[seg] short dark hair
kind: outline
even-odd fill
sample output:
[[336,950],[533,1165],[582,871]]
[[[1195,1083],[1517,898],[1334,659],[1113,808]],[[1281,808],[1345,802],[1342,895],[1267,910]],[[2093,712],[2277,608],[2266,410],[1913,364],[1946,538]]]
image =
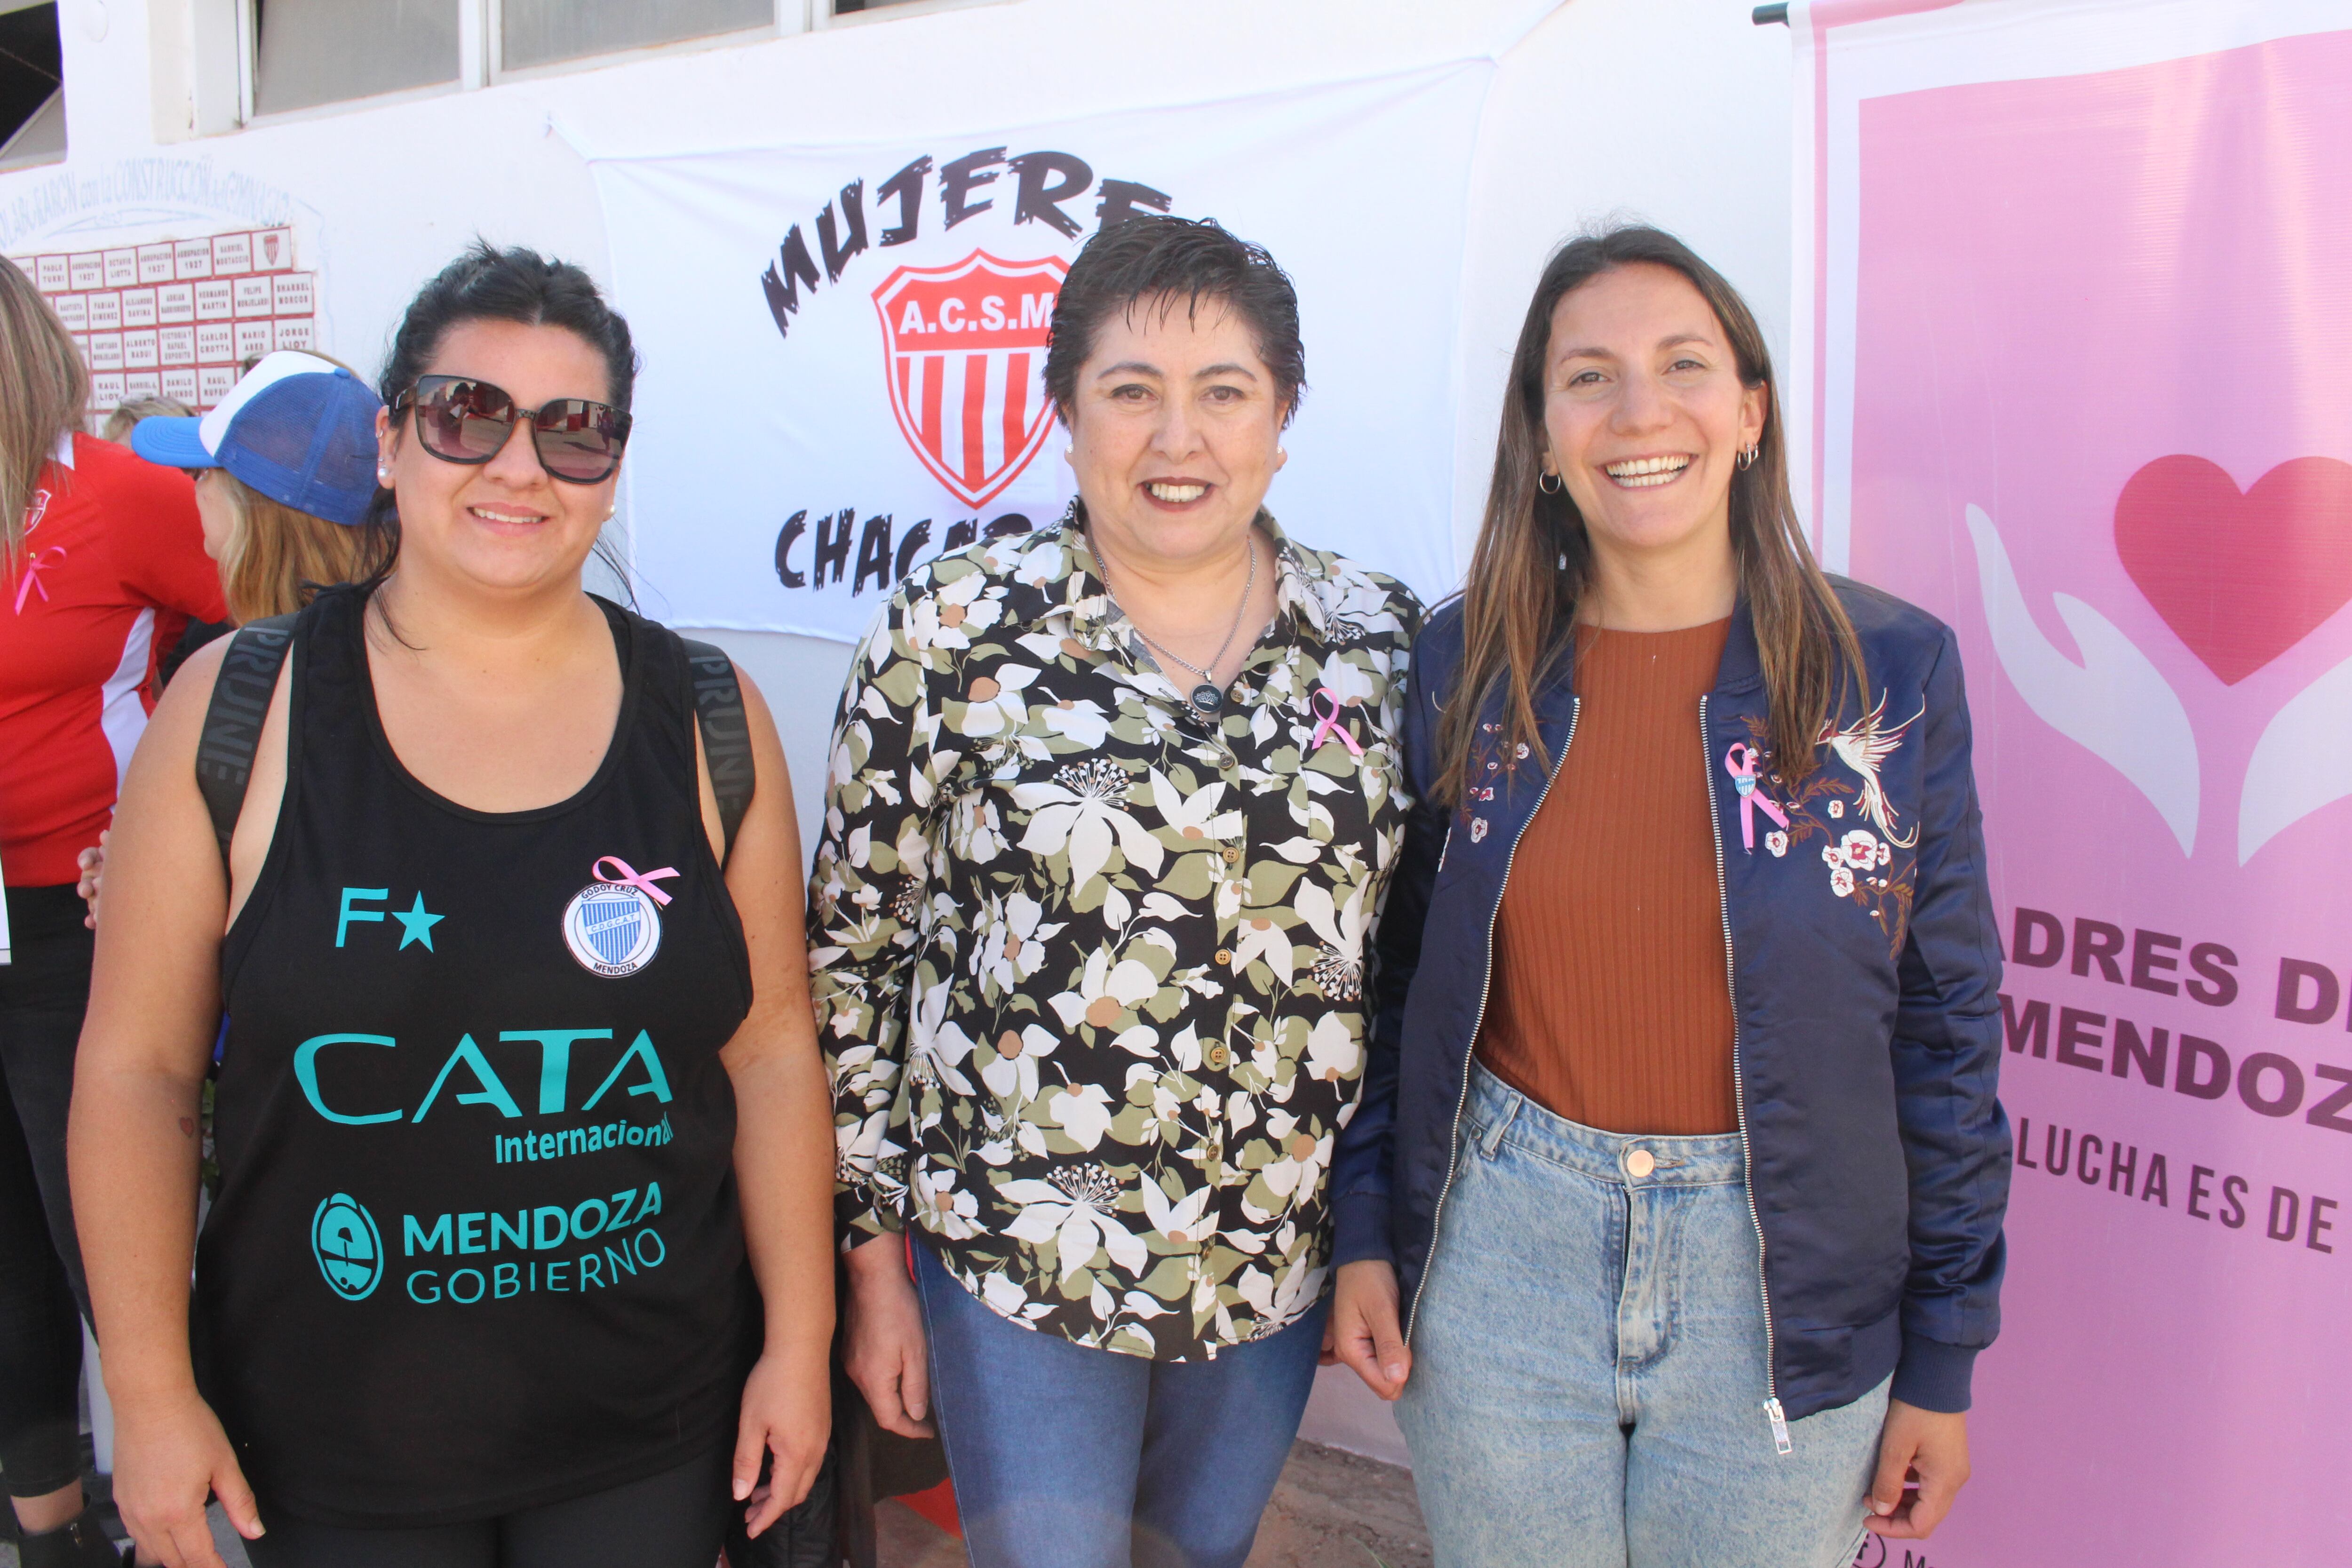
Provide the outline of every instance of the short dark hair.
[[1297,297],[1291,281],[1265,249],[1233,236],[1213,220],[1152,215],[1131,217],[1097,232],[1071,265],[1055,307],[1044,376],[1047,395],[1066,426],[1075,404],[1077,377],[1106,319],[1145,300],[1181,300],[1194,316],[1205,300],[1234,311],[1253,332],[1259,356],[1275,377],[1286,426],[1306,387]]
[[572,331],[600,353],[607,365],[609,402],[622,411],[629,409],[638,362],[626,321],[608,305],[589,275],[576,264],[552,259],[522,247],[499,249],[480,239],[428,281],[410,304],[394,336],[378,390],[388,407],[411,389],[451,329],[469,321],[496,321],[559,327]]

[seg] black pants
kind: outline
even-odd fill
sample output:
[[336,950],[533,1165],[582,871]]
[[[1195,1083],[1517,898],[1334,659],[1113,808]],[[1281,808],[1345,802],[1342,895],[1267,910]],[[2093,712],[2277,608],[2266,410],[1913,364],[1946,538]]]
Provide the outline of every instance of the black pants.
[[246,1545],[255,1568],[712,1568],[719,1551],[730,1502],[731,1444],[720,1444],[711,1454],[651,1478],[587,1496],[477,1522],[421,1529],[353,1529],[310,1523],[274,1512],[263,1502],[264,1536]]
[[66,1132],[76,1052],[89,991],[93,936],[81,923],[84,907],[71,885],[5,889],[14,962],[0,968],[0,1482],[14,1498],[46,1495],[73,1481],[79,1473],[78,1388],[82,1361],[80,1321],[88,1306],[67,1181]]

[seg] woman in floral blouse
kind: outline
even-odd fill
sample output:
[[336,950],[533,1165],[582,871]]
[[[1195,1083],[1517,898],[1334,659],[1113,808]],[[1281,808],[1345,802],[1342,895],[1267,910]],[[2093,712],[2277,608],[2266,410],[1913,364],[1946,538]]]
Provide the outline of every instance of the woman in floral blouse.
[[835,1082],[840,1212],[849,1253],[849,1369],[886,1427],[919,1436],[935,1406],[974,1564],[1110,1563],[1234,1564],[1244,1562],[1306,1401],[1324,1334],[1330,1151],[1359,1095],[1367,936],[1405,820],[1392,739],[1419,605],[1399,584],[1286,539],[1261,507],[1304,381],[1295,294],[1272,258],[1210,223],[1142,216],[1101,232],[1077,258],[1061,291],[1045,381],[1070,437],[1079,497],[1058,525],[940,558],[901,584],[859,655],[845,691],[812,892],[814,991]]

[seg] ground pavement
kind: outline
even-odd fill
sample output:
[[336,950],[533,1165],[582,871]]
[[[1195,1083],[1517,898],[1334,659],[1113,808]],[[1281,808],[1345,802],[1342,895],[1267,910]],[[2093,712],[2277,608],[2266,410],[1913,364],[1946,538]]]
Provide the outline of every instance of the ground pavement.
[[[1432,1552],[1408,1471],[1307,1441],[1297,1442],[1264,1521],[1246,1568],[1432,1568]],[[959,1542],[905,1508],[887,1504],[879,1515],[882,1568],[955,1568],[964,1561]]]
[[[1247,1568],[1430,1568],[1433,1557],[1407,1471],[1313,1443],[1297,1443],[1262,1526]],[[963,1562],[960,1542],[905,1508],[887,1504],[880,1516],[882,1568],[953,1568]],[[228,1568],[248,1568],[246,1553],[214,1508],[214,1532]],[[0,1568],[18,1568],[15,1546],[0,1542]]]

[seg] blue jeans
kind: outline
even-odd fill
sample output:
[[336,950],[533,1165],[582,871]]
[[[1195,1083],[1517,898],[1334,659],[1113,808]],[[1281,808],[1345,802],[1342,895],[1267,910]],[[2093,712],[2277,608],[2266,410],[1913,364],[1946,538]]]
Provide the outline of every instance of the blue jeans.
[[1166,1363],[1087,1347],[1007,1321],[966,1290],[919,1240],[914,1272],[929,1334],[934,1415],[945,1447],[970,1561],[977,1568],[1241,1568],[1297,1432],[1316,1373],[1328,1305],[1320,1305],[1277,1333],[1199,1362]]
[[1855,1558],[1888,1395],[1885,1384],[1850,1405],[1789,1424],[1793,1452],[1780,1455],[1766,1412],[1768,1356],[1758,1251],[1738,1135],[1654,1137],[1604,1133],[1554,1116],[1475,1066],[1462,1127],[1463,1147],[1413,1329],[1413,1370],[1397,1409],[1440,1568],[1843,1568]]

